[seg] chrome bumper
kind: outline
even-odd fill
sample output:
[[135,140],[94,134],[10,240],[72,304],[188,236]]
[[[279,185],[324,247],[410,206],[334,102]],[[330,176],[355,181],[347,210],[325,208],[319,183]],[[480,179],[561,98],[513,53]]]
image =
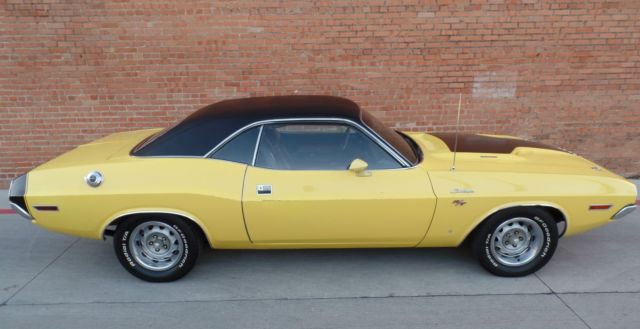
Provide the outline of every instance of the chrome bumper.
[[27,211],[23,209],[19,206],[11,202],[9,204],[11,208],[12,209],[18,214],[24,218],[27,219],[32,220],[34,219]]
[[612,217],[613,220],[617,220],[622,218],[634,211],[637,207],[636,205],[631,204],[624,207],[619,211]]
[[10,207],[18,214],[27,219],[31,220],[35,219],[29,214],[26,204],[24,196],[26,191],[26,181],[27,177],[26,174],[17,178],[12,181],[10,186],[8,195]]

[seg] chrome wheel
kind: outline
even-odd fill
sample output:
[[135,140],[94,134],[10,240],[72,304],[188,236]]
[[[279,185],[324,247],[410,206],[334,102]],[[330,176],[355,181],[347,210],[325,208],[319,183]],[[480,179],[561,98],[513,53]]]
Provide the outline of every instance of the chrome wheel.
[[184,245],[177,230],[165,223],[157,221],[148,221],[140,224],[131,231],[131,236],[129,240],[129,247],[136,262],[146,269],[154,271],[162,271],[170,268],[176,265],[180,260],[184,252]]
[[542,229],[536,221],[523,217],[517,217],[505,221],[496,228],[491,236],[490,247],[490,251],[495,260],[505,266],[520,266],[528,263],[534,259],[540,252],[542,248],[544,238]]

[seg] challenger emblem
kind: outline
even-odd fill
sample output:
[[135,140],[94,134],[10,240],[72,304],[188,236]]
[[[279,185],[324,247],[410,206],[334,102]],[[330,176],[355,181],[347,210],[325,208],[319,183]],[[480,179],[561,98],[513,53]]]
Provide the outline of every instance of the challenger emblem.
[[458,206],[462,206],[466,204],[467,202],[463,200],[455,200],[451,203],[455,204],[456,208]]

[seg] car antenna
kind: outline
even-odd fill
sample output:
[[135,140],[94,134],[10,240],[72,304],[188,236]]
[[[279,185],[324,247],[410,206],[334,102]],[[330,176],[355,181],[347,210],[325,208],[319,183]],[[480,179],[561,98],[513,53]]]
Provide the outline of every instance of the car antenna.
[[459,97],[459,101],[457,114],[457,118],[455,136],[454,146],[453,153],[453,162],[451,170],[453,172],[455,172],[456,155],[457,151],[458,137],[459,124],[460,118],[461,100],[461,96],[462,94],[460,92]]

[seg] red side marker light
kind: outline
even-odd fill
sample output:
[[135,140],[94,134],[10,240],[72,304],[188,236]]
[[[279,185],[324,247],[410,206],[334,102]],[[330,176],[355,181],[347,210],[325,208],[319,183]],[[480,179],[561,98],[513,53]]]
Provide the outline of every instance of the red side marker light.
[[45,205],[41,206],[35,206],[33,207],[39,211],[58,211],[58,207],[56,206]]
[[590,205],[589,210],[607,210],[611,208],[613,206],[610,204],[593,204],[595,205]]

